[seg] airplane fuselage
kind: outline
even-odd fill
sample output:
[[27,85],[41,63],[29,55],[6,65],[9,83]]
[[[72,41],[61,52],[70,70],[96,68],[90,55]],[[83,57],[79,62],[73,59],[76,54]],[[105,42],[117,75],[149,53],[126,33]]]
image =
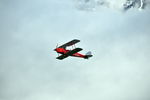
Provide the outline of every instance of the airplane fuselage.
[[[65,54],[70,51],[72,50],[68,50],[63,48],[56,48],[55,50],[56,52],[61,54]],[[75,53],[71,55],[71,56],[84,58],[86,56],[84,55],[79,53]]]

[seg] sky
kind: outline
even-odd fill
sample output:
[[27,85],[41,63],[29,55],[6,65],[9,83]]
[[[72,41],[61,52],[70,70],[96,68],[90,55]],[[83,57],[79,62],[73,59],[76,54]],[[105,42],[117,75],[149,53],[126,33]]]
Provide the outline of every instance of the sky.
[[[149,63],[150,55],[150,28],[150,10],[148,4],[141,10],[137,7],[132,7],[125,11],[124,12],[120,6],[125,0],[114,0],[112,1],[106,0],[109,6],[103,5],[92,6],[92,9],[87,9],[86,3],[91,0],[85,0],[81,5],[79,0],[60,0],[62,1],[53,0],[0,0],[0,43],[1,47],[0,52],[0,100],[150,100],[149,92],[150,94],[150,61]],[[58,43],[59,46],[73,39],[78,39],[82,41],[75,46],[83,48],[83,49],[80,53],[84,54],[90,50],[94,56],[87,60],[84,59],[69,57],[61,61],[56,59],[57,53],[53,51]],[[87,7],[91,7],[90,3]],[[144,0],[148,2],[150,0]]]

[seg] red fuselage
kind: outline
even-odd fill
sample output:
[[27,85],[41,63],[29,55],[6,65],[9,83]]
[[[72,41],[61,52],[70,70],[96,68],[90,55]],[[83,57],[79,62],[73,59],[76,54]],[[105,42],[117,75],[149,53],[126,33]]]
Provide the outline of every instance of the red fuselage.
[[[67,50],[63,48],[56,48],[55,50],[56,52],[61,54],[65,54],[70,51],[72,50]],[[86,56],[84,55],[79,53],[75,53],[72,55],[71,56],[84,58]]]

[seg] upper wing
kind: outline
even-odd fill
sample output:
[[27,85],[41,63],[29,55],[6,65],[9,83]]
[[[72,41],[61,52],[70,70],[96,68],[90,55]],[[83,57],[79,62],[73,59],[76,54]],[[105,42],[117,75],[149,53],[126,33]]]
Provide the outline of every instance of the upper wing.
[[65,43],[65,44],[58,47],[59,48],[67,48],[65,47],[70,46],[79,42],[81,41],[79,40],[75,39],[67,43]]
[[82,50],[81,48],[76,48],[70,51],[65,54],[61,54],[63,55],[57,57],[57,59],[61,60],[69,56],[71,56],[76,53]]

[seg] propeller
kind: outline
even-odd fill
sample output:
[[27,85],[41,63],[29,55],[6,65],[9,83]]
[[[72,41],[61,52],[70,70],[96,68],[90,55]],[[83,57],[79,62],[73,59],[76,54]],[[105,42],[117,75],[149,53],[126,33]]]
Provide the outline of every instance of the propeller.
[[56,50],[58,47],[58,42],[56,46],[55,52],[56,51],[59,57],[59,54]]

